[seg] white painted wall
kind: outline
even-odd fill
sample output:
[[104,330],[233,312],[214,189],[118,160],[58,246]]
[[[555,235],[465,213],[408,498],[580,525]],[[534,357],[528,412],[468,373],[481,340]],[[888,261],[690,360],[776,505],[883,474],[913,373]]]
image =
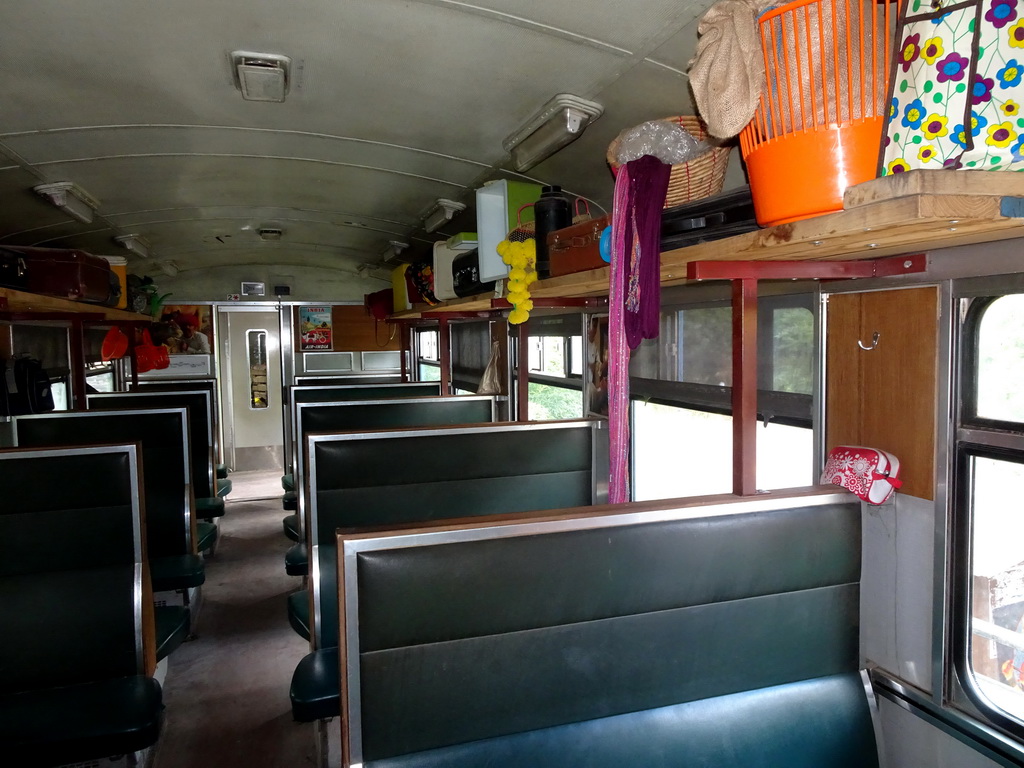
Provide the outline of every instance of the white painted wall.
[[936,515],[934,503],[897,493],[892,500],[881,506],[862,504],[861,647],[862,663],[866,666],[877,666],[925,691],[932,691],[932,608],[934,573],[933,556]]
[[884,698],[879,698],[879,708],[883,731],[883,768],[1001,768],[1001,764],[989,759],[908,711]]

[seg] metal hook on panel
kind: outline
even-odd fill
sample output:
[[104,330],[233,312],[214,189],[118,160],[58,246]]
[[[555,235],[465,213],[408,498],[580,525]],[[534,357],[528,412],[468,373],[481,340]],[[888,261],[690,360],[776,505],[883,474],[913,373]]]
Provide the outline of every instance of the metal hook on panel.
[[880,332],[875,331],[872,336],[872,342],[870,346],[865,345],[862,341],[858,339],[858,345],[862,350],[869,351],[875,349],[879,342]]

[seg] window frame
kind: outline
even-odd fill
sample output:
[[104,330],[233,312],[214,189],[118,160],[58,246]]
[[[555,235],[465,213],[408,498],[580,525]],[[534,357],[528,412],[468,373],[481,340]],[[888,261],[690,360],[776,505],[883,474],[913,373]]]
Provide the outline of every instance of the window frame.
[[1000,298],[1024,294],[1024,286],[1019,279],[999,282],[984,278],[978,281],[964,281],[965,285],[953,295],[955,304],[960,309],[953,385],[955,410],[951,446],[950,476],[951,488],[948,518],[947,575],[948,618],[944,627],[948,641],[942,685],[948,705],[1019,741],[1024,739],[1024,708],[1019,716],[1001,708],[989,700],[973,680],[972,650],[973,534],[972,493],[973,489],[972,458],[987,458],[1024,464],[1024,423],[978,416],[979,348],[982,325],[986,313]]

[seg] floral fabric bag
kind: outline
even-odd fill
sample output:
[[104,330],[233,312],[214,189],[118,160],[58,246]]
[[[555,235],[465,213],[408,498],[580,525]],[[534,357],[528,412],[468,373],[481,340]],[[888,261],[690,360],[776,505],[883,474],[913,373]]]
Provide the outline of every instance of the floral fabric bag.
[[946,0],[905,0],[896,32],[898,51],[894,57],[888,125],[881,152],[879,176],[920,168],[962,168],[994,170],[1024,170],[1024,118],[1019,114],[1024,97],[1024,0],[971,0],[954,4]]

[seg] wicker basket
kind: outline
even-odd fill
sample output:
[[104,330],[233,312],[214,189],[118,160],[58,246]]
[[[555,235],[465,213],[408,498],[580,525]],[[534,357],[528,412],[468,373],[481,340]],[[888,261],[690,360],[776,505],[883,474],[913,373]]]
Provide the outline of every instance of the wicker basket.
[[[705,198],[719,193],[723,188],[731,146],[712,146],[709,150],[686,162],[672,166],[664,208],[677,206],[690,201]],[[663,120],[677,124],[698,140],[705,140],[708,135],[704,124],[699,117],[686,115],[664,118]],[[615,160],[618,151],[619,137],[608,146],[607,159],[613,173],[617,172],[618,164]]]

